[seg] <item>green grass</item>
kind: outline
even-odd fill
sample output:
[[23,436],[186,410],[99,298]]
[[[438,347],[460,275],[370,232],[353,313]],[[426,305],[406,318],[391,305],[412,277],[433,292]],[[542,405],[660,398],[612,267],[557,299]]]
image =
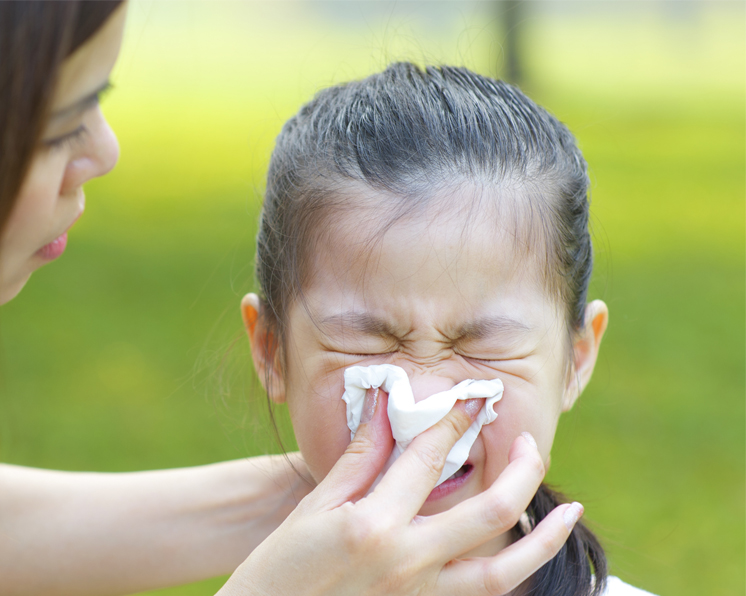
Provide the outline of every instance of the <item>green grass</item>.
[[[0,310],[0,392],[0,457],[3,461],[61,469],[118,471],[193,465],[277,450],[267,426],[263,396],[256,389],[238,312],[240,295],[252,288],[252,247],[264,168],[278,127],[316,88],[378,69],[390,58],[411,56],[466,64],[487,73],[499,41],[485,4],[465,5],[455,20],[433,24],[406,4],[360,21],[345,21],[326,5],[250,3],[139,3],[134,3],[124,53],[115,77],[117,88],[105,107],[122,143],[122,162],[111,175],[88,185],[88,210],[71,234],[69,250],[59,262],[36,273],[20,297]],[[586,505],[587,515],[607,545],[613,573],[654,593],[744,595],[744,451],[745,323],[744,224],[744,16],[741,4],[719,3],[680,16],[639,8],[606,15],[600,9],[546,17],[536,11],[526,22],[528,92],[566,121],[577,136],[591,167],[597,265],[591,293],[610,304],[611,324],[593,382],[572,413],[561,421],[549,479]],[[174,596],[213,594],[223,579],[157,592]]]

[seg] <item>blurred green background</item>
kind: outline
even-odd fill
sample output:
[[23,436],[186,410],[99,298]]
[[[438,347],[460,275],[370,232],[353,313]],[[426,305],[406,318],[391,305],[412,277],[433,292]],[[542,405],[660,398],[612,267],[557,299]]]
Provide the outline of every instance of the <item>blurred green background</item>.
[[[115,89],[103,106],[123,146],[120,164],[110,176],[88,184],[88,211],[71,233],[67,254],[56,264],[36,273],[20,297],[0,310],[0,459],[13,463],[71,470],[125,471],[200,464],[278,450],[266,423],[266,406],[255,384],[238,312],[239,298],[252,287],[252,247],[266,166],[275,136],[284,121],[319,88],[378,70],[394,59],[463,64],[483,73],[501,75],[505,71],[506,4],[498,2],[132,2],[123,53],[114,75]],[[586,515],[608,548],[612,573],[661,596],[744,595],[744,523],[745,249],[744,230],[746,21],[742,2],[555,2],[527,2],[516,25],[526,91],[566,122],[575,133],[591,167],[597,266],[591,294],[608,302],[612,320],[595,378],[573,412],[562,419],[549,480],[586,505]],[[223,579],[157,592],[173,596],[213,594]]]

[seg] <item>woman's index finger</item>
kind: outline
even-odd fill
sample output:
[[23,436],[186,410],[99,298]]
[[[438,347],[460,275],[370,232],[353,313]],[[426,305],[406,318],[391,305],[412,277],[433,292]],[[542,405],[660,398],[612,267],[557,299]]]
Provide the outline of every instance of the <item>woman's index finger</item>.
[[372,495],[389,513],[393,507],[399,515],[411,520],[419,511],[440,477],[448,454],[454,445],[470,426],[481,408],[483,400],[477,399],[457,403],[451,411],[438,423],[415,438],[385,474]]
[[385,465],[388,459],[394,444],[390,426],[386,412],[388,396],[384,391],[376,391],[376,400],[371,413],[372,418],[359,426],[355,438],[351,441],[346,450],[327,475],[314,491],[315,499],[325,508],[338,506],[348,501],[356,501],[366,494]]

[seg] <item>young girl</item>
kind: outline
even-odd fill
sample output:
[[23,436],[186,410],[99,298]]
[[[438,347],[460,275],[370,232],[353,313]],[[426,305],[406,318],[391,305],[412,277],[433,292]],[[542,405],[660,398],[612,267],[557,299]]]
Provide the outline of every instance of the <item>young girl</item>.
[[[570,409],[590,379],[609,315],[603,301],[585,302],[592,268],[587,165],[567,128],[514,87],[455,67],[426,68],[400,62],[367,79],[323,90],[283,127],[271,160],[257,248],[257,274],[263,296],[248,295],[242,304],[256,366],[271,399],[288,405],[298,444],[316,484],[327,475],[349,443],[344,394],[344,372],[348,367],[393,364],[406,371],[416,402],[470,379],[501,379],[505,392],[495,407],[496,421],[483,427],[461,469],[431,492],[418,511],[420,523],[457,512],[468,513],[464,501],[508,482],[516,452],[533,444],[547,461],[560,415]],[[614,578],[606,578],[606,559],[596,537],[579,522],[557,555],[519,586],[514,593],[558,595],[643,594]],[[562,501],[538,479],[522,507],[509,506],[481,544],[462,543],[459,557],[475,564],[516,549]],[[386,395],[370,390],[367,399],[367,420],[381,412]],[[562,509],[570,529],[583,509],[577,503]],[[457,584],[452,594],[499,593]],[[487,521],[464,515],[464,528]],[[451,533],[432,539],[459,543],[459,536]]]

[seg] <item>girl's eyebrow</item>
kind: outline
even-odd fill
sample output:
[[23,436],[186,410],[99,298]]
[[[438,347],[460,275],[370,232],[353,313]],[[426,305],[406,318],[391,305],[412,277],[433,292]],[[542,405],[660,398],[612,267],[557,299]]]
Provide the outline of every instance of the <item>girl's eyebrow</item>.
[[524,334],[532,329],[529,325],[519,320],[503,316],[492,316],[482,318],[464,325],[459,328],[455,336],[458,341],[466,342],[480,340],[490,336],[500,335],[505,336],[518,336]]
[[58,120],[70,115],[71,114],[84,111],[89,107],[98,103],[100,96],[105,92],[110,89],[112,85],[108,79],[107,81],[94,91],[86,95],[67,107],[63,108],[52,113],[51,118],[53,120]]

